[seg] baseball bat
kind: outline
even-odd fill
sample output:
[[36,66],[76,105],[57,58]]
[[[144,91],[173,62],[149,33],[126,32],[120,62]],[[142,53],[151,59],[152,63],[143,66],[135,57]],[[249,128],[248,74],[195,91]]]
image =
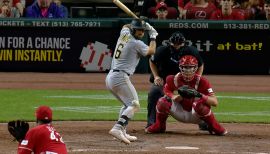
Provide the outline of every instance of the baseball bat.
[[126,13],[127,13],[127,15],[131,16],[131,17],[139,19],[138,18],[128,7],[127,7],[119,0],[113,0],[113,4],[114,3],[121,9]]

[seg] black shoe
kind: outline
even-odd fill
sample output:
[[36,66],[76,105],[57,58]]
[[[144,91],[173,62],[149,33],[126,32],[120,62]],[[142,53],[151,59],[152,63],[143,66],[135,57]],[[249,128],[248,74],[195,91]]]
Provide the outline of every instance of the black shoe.
[[148,124],[144,127],[147,128],[153,124],[147,123]]
[[209,131],[209,126],[206,124],[208,123],[202,122],[198,124],[199,128],[199,130],[208,131]]

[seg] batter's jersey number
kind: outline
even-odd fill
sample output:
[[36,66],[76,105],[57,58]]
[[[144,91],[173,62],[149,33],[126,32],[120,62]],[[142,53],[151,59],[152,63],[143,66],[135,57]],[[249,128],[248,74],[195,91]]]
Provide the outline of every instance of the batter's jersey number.
[[117,59],[120,57],[122,50],[124,46],[124,45],[120,43],[118,46],[116,51],[114,52],[116,52],[114,58]]

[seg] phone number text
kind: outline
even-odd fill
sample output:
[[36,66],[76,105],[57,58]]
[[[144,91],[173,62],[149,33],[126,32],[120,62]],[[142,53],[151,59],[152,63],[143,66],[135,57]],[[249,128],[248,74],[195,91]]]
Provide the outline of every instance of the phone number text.
[[32,21],[32,25],[36,27],[99,27],[101,26],[101,22],[97,21]]
[[254,23],[255,24],[245,23],[224,23],[224,26],[223,24],[224,29],[262,29],[262,30],[266,29],[270,29],[270,25],[268,24]]

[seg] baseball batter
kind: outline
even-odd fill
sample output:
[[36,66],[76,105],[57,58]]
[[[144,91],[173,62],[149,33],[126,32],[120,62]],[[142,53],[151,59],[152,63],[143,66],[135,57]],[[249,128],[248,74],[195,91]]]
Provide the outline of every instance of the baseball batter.
[[[131,23],[124,25],[120,33],[117,44],[115,49],[111,66],[111,69],[106,78],[106,86],[111,92],[123,105],[119,113],[119,118],[117,122],[109,132],[113,136],[123,142],[128,144],[132,141],[137,140],[137,137],[128,135],[126,132],[126,128],[129,120],[133,117],[135,112],[139,110],[140,105],[137,93],[129,78],[134,72],[139,62],[141,56],[145,56],[154,54],[156,47],[156,43],[155,39],[158,34],[156,30],[148,23],[140,19],[133,19]],[[144,42],[140,40],[144,35],[144,30],[147,30],[150,37],[150,43],[148,47]]]
[[[213,112],[211,110],[211,106],[218,106],[218,101],[208,80],[207,79],[196,74],[198,67],[198,63],[197,59],[193,56],[189,55],[184,55],[179,61],[180,73],[175,75],[171,75],[166,78],[166,83],[164,89],[165,96],[159,99],[156,106],[157,111],[156,114],[156,122],[145,130],[148,133],[160,133],[165,132],[166,128],[166,121],[169,114],[174,118],[180,122],[197,124],[203,121],[209,126],[209,132],[212,134],[221,135],[225,135],[227,132],[217,121],[214,116]],[[179,93],[174,93],[177,91]]]

